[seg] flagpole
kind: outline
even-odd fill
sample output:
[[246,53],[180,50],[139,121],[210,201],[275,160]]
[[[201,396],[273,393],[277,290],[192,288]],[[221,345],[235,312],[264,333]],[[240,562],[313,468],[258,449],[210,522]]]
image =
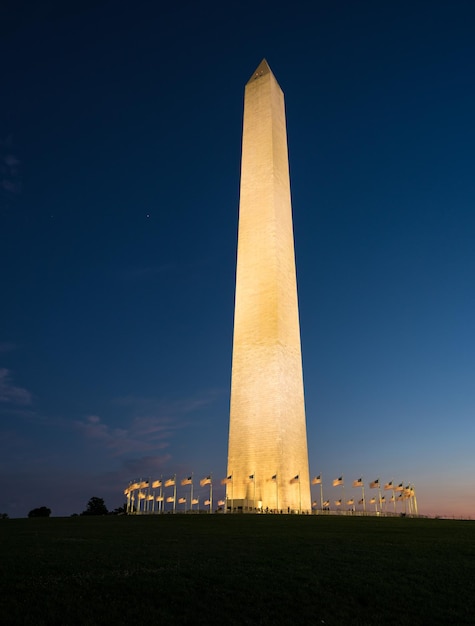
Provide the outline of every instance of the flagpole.
[[210,487],[210,499],[209,512],[211,515],[212,509],[212,480],[211,478]]
[[301,501],[301,488],[300,473],[300,469],[299,471],[298,479],[299,491],[299,514],[303,513],[302,512]]
[[278,492],[278,475],[276,472],[275,476],[276,490],[276,505],[278,511],[279,509]]
[[191,477],[191,481],[190,498],[190,510],[192,513],[193,509],[193,473],[192,471]]
[[176,473],[174,476],[174,493],[173,508],[173,512],[175,515],[176,511]]
[[[320,485],[320,498],[321,510],[323,513],[323,485],[321,480]],[[321,479],[321,473],[320,475],[320,481]]]
[[342,474],[342,503],[345,502],[346,502],[345,491],[344,477]]
[[160,490],[159,494],[161,499],[159,502],[159,513],[163,513],[163,475],[161,475],[160,484]]
[[253,478],[253,510],[256,510],[256,477],[255,479],[256,475],[254,471]]
[[[226,478],[226,482],[224,486],[224,513],[225,515],[228,511],[228,499],[229,501],[228,494],[228,488],[227,475]],[[231,495],[233,491],[232,490],[232,485],[231,488]]]
[[362,485],[362,492],[363,508],[363,512],[366,513],[366,504],[364,488],[364,482]]

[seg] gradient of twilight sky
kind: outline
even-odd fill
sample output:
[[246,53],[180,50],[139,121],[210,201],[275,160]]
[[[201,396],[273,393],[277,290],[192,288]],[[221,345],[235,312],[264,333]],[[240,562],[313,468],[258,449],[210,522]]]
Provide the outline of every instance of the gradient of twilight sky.
[[130,479],[168,474],[224,477],[226,470],[243,87],[264,56],[286,94],[287,118],[311,475],[322,473],[325,498],[340,497],[330,482],[344,474],[348,496],[360,494],[348,485],[356,479],[415,483],[420,513],[475,517],[475,346],[474,313],[475,233],[474,120],[475,6],[472,0],[391,2],[330,0],[281,4],[249,1],[160,3],[150,0],[37,1],[32,9],[20,2],[7,2],[0,19],[0,51],[3,67],[0,100],[0,261],[2,272],[0,319],[0,512],[20,517],[36,506],[49,506],[57,516],[82,511],[91,495],[104,498],[109,509],[124,503],[122,491]]

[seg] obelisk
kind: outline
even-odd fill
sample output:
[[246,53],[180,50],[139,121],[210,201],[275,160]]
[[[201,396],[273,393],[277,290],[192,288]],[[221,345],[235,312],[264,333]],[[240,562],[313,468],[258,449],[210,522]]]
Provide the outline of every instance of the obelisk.
[[264,59],[245,86],[235,304],[227,483],[227,510],[247,512],[259,510],[290,512],[311,510],[308,457],[292,218],[284,95],[267,63]]

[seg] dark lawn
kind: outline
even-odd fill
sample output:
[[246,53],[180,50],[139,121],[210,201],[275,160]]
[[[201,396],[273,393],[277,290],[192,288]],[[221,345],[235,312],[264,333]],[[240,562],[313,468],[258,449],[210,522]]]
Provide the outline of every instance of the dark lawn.
[[475,522],[401,518],[314,516],[165,515],[152,517],[88,517],[0,520],[0,624],[64,625],[125,623],[214,624],[425,624],[475,624]]

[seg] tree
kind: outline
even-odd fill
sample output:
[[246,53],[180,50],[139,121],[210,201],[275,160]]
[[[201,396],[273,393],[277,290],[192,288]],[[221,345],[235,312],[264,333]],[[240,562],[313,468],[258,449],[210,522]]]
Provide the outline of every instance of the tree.
[[116,515],[123,515],[127,514],[127,503],[124,503],[124,505],[120,507],[118,507],[111,512],[111,514]]
[[39,517],[49,517],[51,514],[51,509],[45,506],[43,506],[31,510],[28,514],[29,519],[30,518]]
[[0,513],[0,519],[9,519],[9,515],[6,513]]
[[86,510],[80,515],[108,515],[108,510],[102,498],[92,497],[89,501]]

